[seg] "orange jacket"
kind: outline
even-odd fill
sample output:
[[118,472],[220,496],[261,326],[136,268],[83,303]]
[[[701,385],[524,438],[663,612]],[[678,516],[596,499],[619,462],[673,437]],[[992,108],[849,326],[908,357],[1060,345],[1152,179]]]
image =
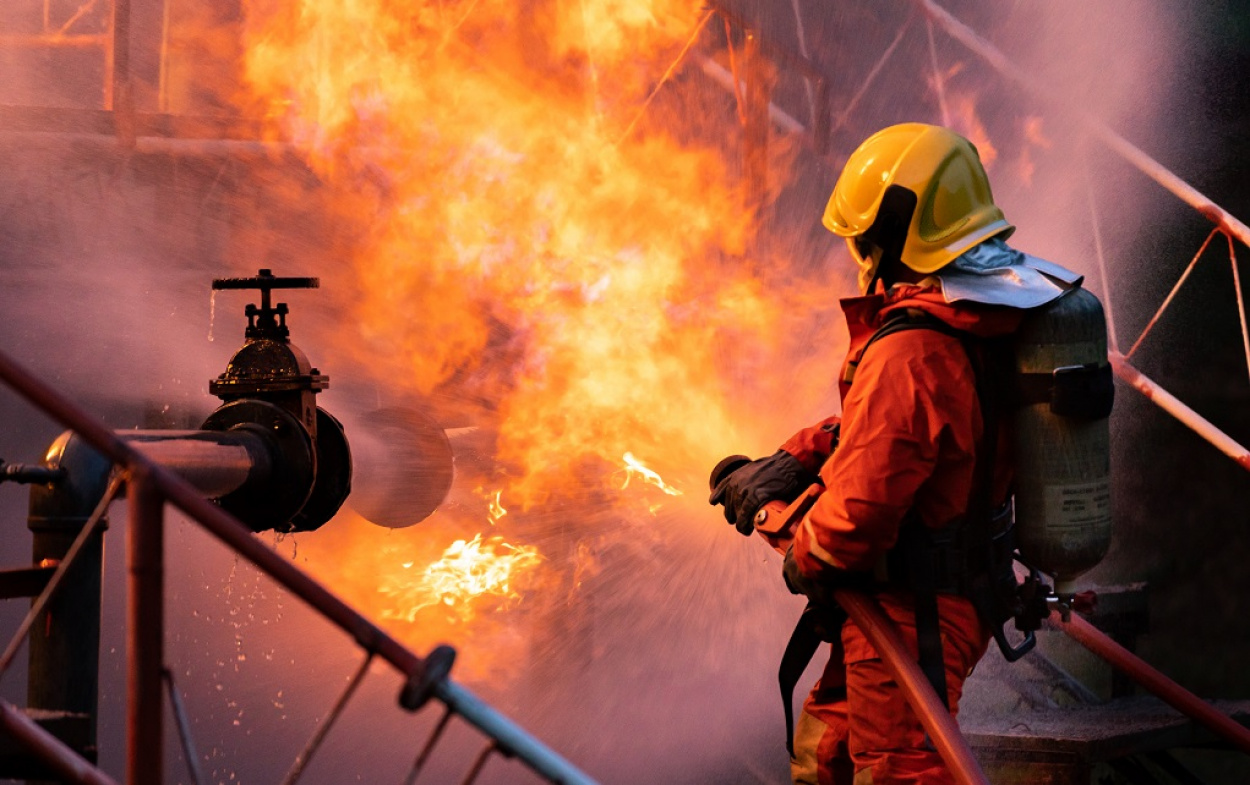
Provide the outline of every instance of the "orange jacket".
[[[948,304],[935,287],[898,286],[885,293],[846,299],[841,304],[848,321],[851,342],[841,379],[853,368],[853,384],[841,383],[843,413],[797,433],[781,447],[821,477],[826,489],[798,528],[793,549],[799,567],[805,577],[818,578],[826,569],[871,570],[896,541],[903,518],[913,507],[924,524],[937,529],[948,525],[966,511],[974,478],[975,455],[983,425],[970,361],[959,339],[932,329],[906,329],[878,339],[866,353],[863,346],[888,317],[900,309],[916,309],[981,338],[1006,334],[1018,328],[1023,312],[1011,308],[964,303]],[[1006,427],[999,429],[998,468],[995,479],[995,501],[1005,500],[1011,476]],[[830,426],[840,421],[840,437],[835,451]]]

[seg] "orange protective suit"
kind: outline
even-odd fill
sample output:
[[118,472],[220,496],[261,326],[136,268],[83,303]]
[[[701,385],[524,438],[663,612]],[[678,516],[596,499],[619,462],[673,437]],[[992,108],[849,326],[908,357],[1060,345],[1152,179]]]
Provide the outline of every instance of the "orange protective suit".
[[[971,362],[959,339],[934,329],[909,329],[883,336],[864,351],[868,339],[897,309],[916,309],[972,335],[986,337],[1010,333],[1018,327],[1022,312],[1011,308],[946,302],[937,288],[905,285],[880,293],[842,301],[852,339],[843,372],[840,438],[834,450],[830,419],[797,433],[781,447],[822,478],[826,489],[797,529],[793,553],[803,577],[818,580],[836,570],[871,571],[896,541],[904,516],[912,511],[928,527],[945,528],[966,512],[983,425]],[[954,781],[874,649],[854,623],[847,620],[822,677],[806,701],[795,734],[794,782],[820,784],[947,783]],[[949,704],[955,714],[965,678],[985,651],[990,635],[965,597],[941,593],[938,603]],[[897,623],[913,656],[917,656],[914,607],[909,592],[890,590],[877,595],[886,612]],[[1009,437],[1004,426],[999,431],[993,501],[1005,501],[1011,476]]]

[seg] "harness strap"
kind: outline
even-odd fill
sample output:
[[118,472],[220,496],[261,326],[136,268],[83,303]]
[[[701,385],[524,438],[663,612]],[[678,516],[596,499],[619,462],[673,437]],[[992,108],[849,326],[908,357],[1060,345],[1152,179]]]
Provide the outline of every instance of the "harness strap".
[[794,727],[793,696],[795,688],[822,642],[828,639],[828,634],[838,634],[841,626],[832,624],[834,620],[829,618],[821,619],[821,615],[832,615],[837,612],[809,603],[804,610],[788,642],[780,664],[778,676],[786,724],[786,747],[792,759],[794,758]]
[[[950,710],[944,662],[937,597],[937,589],[933,555],[922,542],[916,542],[905,548],[907,567],[914,599],[915,626],[918,650],[918,664],[946,709]],[[923,532],[915,528],[916,536],[923,537]],[[919,527],[923,526],[917,521],[914,526]]]

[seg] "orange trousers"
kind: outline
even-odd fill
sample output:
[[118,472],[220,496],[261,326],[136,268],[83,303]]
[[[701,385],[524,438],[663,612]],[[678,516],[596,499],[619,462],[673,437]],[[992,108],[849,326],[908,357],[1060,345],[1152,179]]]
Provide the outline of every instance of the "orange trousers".
[[[795,756],[790,766],[795,785],[947,785],[955,781],[928,739],[920,721],[873,647],[852,620],[844,622],[840,641],[832,644],[831,656],[821,677],[806,700],[795,731]],[[986,650],[989,636],[967,599],[953,595],[938,595],[939,615],[949,704],[954,716],[967,677]],[[914,612],[910,596],[902,591],[877,595],[888,616],[896,622],[913,659],[917,657]]]

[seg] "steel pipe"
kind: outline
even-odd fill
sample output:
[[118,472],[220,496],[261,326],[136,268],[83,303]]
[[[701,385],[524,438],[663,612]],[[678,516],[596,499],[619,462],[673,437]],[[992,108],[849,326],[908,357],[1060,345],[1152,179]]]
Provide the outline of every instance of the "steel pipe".
[[1228,741],[1243,752],[1250,753],[1250,730],[1216,709],[1142,660],[1076,614],[1072,614],[1067,622],[1056,610],[1050,617],[1050,623],[1131,678],[1138,684],[1179,711]]
[[172,471],[194,486],[207,498],[220,498],[250,483],[264,483],[269,479],[272,467],[269,452],[262,435],[244,430],[226,431],[149,431],[123,431],[118,434],[151,461]]
[[1250,470],[1250,450],[1225,433],[1130,364],[1126,358],[1117,351],[1109,351],[1108,356],[1115,374],[1236,462],[1243,468]]
[[989,781],[961,733],[957,724],[908,650],[896,627],[875,599],[861,592],[843,589],[833,591],[836,601],[871,642],[919,718],[935,747],[947,765],[956,781],[962,785],[989,785]]
[[29,501],[28,526],[32,534],[32,564],[57,563],[58,587],[48,586],[42,596],[35,600],[18,633],[23,635],[32,628],[40,632],[28,637],[27,705],[32,708],[83,713],[90,717],[88,741],[94,745],[96,729],[102,590],[103,534],[107,526],[108,500],[116,489],[111,486],[112,463],[78,435],[68,431],[56,439],[42,458],[47,467],[65,471],[65,477],[53,485],[32,485]]
[[[93,539],[97,540],[102,526],[106,525],[108,508],[120,489],[120,481],[115,479],[110,484],[91,516],[85,523],[64,555],[58,562],[53,574],[30,608],[0,659],[0,675],[6,672],[37,619],[42,615],[65,581],[67,575],[83,552],[90,554],[96,549],[92,547]],[[36,645],[35,663],[47,663],[46,650],[39,650]],[[69,600],[69,605],[83,605],[80,593]],[[46,698],[49,687],[45,680],[38,692],[42,692]],[[90,677],[87,682],[93,694],[96,683],[96,679]],[[88,637],[87,641],[98,645],[98,626],[94,637]],[[91,700],[89,714],[94,715],[95,702]],[[68,680],[72,679],[68,673],[61,673],[62,679]],[[95,567],[95,560],[89,555],[86,559]],[[93,573],[93,579],[99,581],[99,573]],[[32,662],[31,672],[39,670]],[[46,632],[43,637],[50,637]]]

